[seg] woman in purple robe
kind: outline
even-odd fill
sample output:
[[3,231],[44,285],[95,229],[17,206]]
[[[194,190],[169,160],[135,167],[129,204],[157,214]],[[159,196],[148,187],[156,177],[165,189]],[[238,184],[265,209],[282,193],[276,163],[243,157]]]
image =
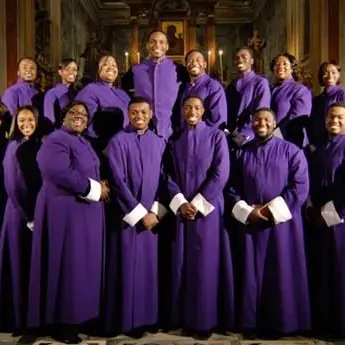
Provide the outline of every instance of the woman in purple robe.
[[215,328],[229,329],[233,328],[233,286],[232,267],[229,236],[223,226],[223,218],[224,206],[223,191],[229,175],[229,152],[225,134],[219,129],[207,126],[202,120],[204,109],[202,100],[197,97],[190,97],[185,100],[183,110],[186,123],[184,129],[171,137],[168,146],[168,155],[165,162],[168,179],[167,184],[170,202],[169,206],[176,217],[171,221],[173,227],[170,234],[171,266],[171,295],[169,308],[171,312],[171,326],[176,327],[182,327],[185,334],[189,334],[201,339],[207,339]]
[[252,50],[247,47],[242,47],[237,49],[234,55],[234,64],[237,70],[238,77],[230,83],[226,91],[228,106],[228,129],[231,133],[232,143],[236,147],[241,146],[253,139],[254,135],[251,124],[251,119],[254,112],[260,108],[269,107],[271,100],[271,95],[268,80],[264,77],[256,74],[253,70],[254,59]]
[[325,121],[328,134],[328,140],[318,146],[311,156],[310,162],[311,186],[311,199],[306,212],[309,220],[310,240],[309,244],[310,258],[310,281],[312,308],[312,317],[314,332],[335,336],[344,337],[345,333],[345,253],[344,249],[345,239],[345,225],[344,221],[345,213],[344,183],[345,165],[345,105],[341,103],[334,103],[328,110]]
[[236,259],[240,264],[241,277],[237,277],[240,285],[236,298],[239,307],[236,313],[239,330],[273,336],[309,330],[310,323],[309,299],[301,208],[307,198],[309,190],[309,183],[307,163],[302,151],[293,144],[274,136],[276,125],[275,116],[272,110],[264,108],[255,113],[253,117],[253,128],[256,138],[241,150],[236,152],[238,158],[233,163],[228,194],[232,215],[238,222],[234,229],[241,238],[237,245],[241,247],[236,250],[240,257]]
[[310,144],[316,146],[323,143],[328,137],[325,125],[325,119],[327,114],[327,110],[330,105],[337,102],[345,102],[345,90],[340,85],[341,69],[339,65],[332,61],[326,61],[321,64],[318,74],[319,85],[324,88],[321,94],[320,94],[313,99],[313,106],[309,124],[309,138]]
[[270,64],[270,68],[277,80],[276,84],[272,90],[271,108],[276,113],[277,127],[275,135],[293,143],[301,148],[306,146],[308,142],[306,131],[312,107],[312,93],[307,87],[302,84],[303,78],[300,71],[300,67],[296,58],[292,54],[285,53],[275,57]]
[[74,101],[67,106],[61,129],[55,131],[46,137],[38,154],[37,160],[42,176],[43,184],[37,199],[35,214],[29,292],[30,296],[28,318],[28,326],[33,327],[53,326],[53,335],[56,340],[67,343],[77,343],[81,341],[77,334],[80,325],[99,316],[103,281],[104,232],[103,206],[101,201],[108,198],[109,190],[106,183],[99,178],[99,161],[89,142],[81,135],[87,127],[90,116],[85,105],[81,102]]
[[78,71],[78,65],[76,61],[72,58],[68,58],[61,61],[58,68],[58,73],[62,81],[56,85],[52,88],[46,92],[44,99],[44,111],[43,115],[49,122],[53,128],[60,128],[62,124],[62,111],[66,106],[70,102],[75,98],[76,94],[76,90],[74,86],[77,77]]
[[112,190],[113,210],[120,210],[113,216],[117,218],[114,227],[109,229],[110,235],[108,242],[109,248],[107,259],[108,265],[107,283],[106,320],[108,332],[115,332],[127,333],[136,337],[141,337],[148,326],[155,326],[158,322],[158,236],[154,228],[167,211],[159,201],[158,191],[161,174],[161,165],[165,141],[149,129],[149,123],[152,118],[152,112],[151,107],[147,100],[137,97],[130,102],[128,112],[130,125],[111,139],[106,150],[112,177]]
[[83,102],[87,105],[91,118],[87,133],[91,137],[95,137],[96,135],[94,127],[93,119],[97,112],[107,111],[116,114],[113,120],[116,124],[118,131],[128,124],[127,112],[128,104],[130,99],[126,92],[115,86],[115,83],[118,76],[118,67],[115,58],[107,55],[102,57],[99,61],[98,68],[98,80],[92,83],[87,84],[76,96],[76,100]]
[[24,57],[19,60],[17,64],[18,70],[18,80],[16,83],[5,90],[2,96],[2,102],[8,109],[11,115],[14,116],[18,108],[23,106],[30,105],[34,106],[38,109],[39,113],[42,108],[42,94],[37,90],[35,86],[35,82],[37,77],[37,66],[36,62],[32,59],[28,57]]
[[9,142],[3,162],[5,173],[5,187],[8,197],[0,237],[0,330],[23,332],[26,326],[27,306],[29,297],[28,292],[31,248],[32,230],[36,198],[41,184],[40,174],[36,160],[36,156],[41,143],[35,134],[38,120],[38,111],[31,106],[19,107],[13,119],[9,135]]
[[185,86],[182,94],[181,101],[180,121],[183,128],[185,121],[182,114],[183,112],[183,104],[185,99],[191,96],[197,96],[203,99],[206,110],[204,116],[204,120],[207,125],[216,127],[221,129],[225,127],[227,120],[227,106],[225,92],[223,86],[216,80],[207,75],[205,71],[207,64],[203,55],[199,50],[193,49],[186,54],[185,59],[187,69],[189,76],[189,81]]

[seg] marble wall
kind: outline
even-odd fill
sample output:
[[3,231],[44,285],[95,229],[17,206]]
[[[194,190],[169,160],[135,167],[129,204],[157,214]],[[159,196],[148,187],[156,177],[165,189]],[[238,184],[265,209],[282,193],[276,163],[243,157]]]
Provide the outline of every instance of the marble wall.
[[264,50],[264,71],[266,76],[272,81],[273,77],[269,69],[269,63],[277,54],[286,52],[287,48],[287,18],[286,14],[287,10],[286,5],[286,1],[268,0],[253,24],[253,29],[258,30],[262,38],[266,40],[266,46]]

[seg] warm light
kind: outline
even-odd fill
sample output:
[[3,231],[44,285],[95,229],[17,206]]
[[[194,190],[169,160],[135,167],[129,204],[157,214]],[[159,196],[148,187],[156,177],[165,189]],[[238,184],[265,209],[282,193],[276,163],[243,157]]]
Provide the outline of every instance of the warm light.
[[211,55],[211,51],[209,49],[208,54],[209,55]]
[[125,52],[125,56],[128,56],[130,54],[127,52]]
[[223,55],[223,51],[221,50],[219,50],[219,55]]

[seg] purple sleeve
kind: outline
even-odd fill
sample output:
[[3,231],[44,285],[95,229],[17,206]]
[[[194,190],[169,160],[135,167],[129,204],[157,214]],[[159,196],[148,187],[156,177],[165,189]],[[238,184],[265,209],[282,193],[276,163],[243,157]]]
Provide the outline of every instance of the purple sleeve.
[[267,79],[263,78],[259,82],[255,91],[255,100],[253,110],[254,112],[259,109],[262,108],[270,108],[271,100],[271,94],[269,84]]
[[207,105],[207,112],[211,115],[204,121],[210,126],[219,128],[225,125],[227,121],[227,104],[225,92],[221,85],[217,85],[217,87],[213,87],[211,92],[206,103]]
[[11,115],[14,116],[15,113],[18,107],[18,98],[16,94],[12,88],[8,88],[10,89],[5,90],[1,98],[2,103],[7,107]]
[[55,124],[55,119],[54,104],[56,100],[56,98],[53,92],[49,91],[45,94],[44,101],[44,117],[50,120],[52,124]]
[[215,144],[214,155],[210,169],[208,172],[208,177],[202,184],[198,191],[204,198],[210,202],[216,198],[222,193],[225,186],[227,182],[229,177],[230,163],[230,156],[226,138],[224,133],[219,131],[216,136]]
[[310,116],[312,108],[312,96],[311,92],[308,88],[304,87],[301,87],[296,93],[292,99],[291,106],[289,114],[289,117],[292,121],[292,119],[305,115]]
[[127,158],[124,151],[121,148],[120,143],[116,140],[111,140],[108,145],[106,149],[106,153],[109,163],[112,179],[112,186],[114,193],[115,198],[119,204],[124,214],[130,213],[139,203],[136,199],[133,194],[130,190],[126,181],[126,162]]
[[178,186],[177,179],[177,173],[176,168],[179,164],[175,161],[177,158],[174,149],[173,143],[169,143],[166,152],[164,159],[164,170],[167,190],[170,201],[175,195],[181,193],[180,187]]
[[71,150],[68,143],[59,140],[59,138],[48,136],[45,140],[38,155],[38,162],[42,175],[43,180],[47,179],[61,188],[66,190],[72,194],[81,195],[86,195],[90,187],[88,176],[85,176],[79,171],[74,168],[71,156]]
[[97,111],[98,107],[98,101],[96,93],[96,90],[92,90],[91,85],[87,86],[80,91],[77,95],[75,99],[84,103],[87,105],[91,118],[92,119],[95,112]]

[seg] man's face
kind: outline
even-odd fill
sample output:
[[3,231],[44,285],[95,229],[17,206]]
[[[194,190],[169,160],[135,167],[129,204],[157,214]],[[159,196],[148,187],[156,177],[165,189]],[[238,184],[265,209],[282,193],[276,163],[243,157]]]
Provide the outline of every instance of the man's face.
[[168,51],[168,43],[166,35],[160,32],[153,32],[151,35],[147,44],[147,49],[151,58],[158,59],[159,59],[165,56],[167,51]]

